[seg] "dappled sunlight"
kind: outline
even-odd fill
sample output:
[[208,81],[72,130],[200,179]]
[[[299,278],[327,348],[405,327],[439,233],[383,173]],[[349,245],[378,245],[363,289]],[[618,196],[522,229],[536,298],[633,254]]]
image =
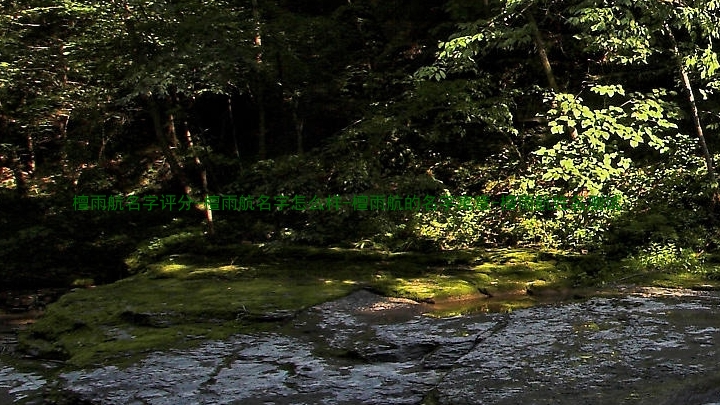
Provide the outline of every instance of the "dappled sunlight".
[[342,285],[356,286],[360,284],[359,280],[345,279],[346,280],[328,279],[320,278],[319,281],[325,285],[341,284]]
[[187,272],[190,266],[179,264],[164,264],[166,265],[150,266],[152,270],[160,274],[167,275],[176,275],[182,272],[183,273]]
[[404,297],[420,301],[431,300],[438,298],[455,297],[468,295],[477,293],[476,287],[466,281],[453,276],[439,275],[428,275],[421,278],[387,278],[379,279],[375,285],[383,291],[392,296]]
[[490,251],[489,257],[492,262],[501,264],[510,263],[519,263],[533,262],[538,260],[538,251],[536,250],[516,248],[514,249],[494,249]]
[[257,274],[257,269],[234,265],[223,265],[225,266],[211,267],[201,267],[187,273],[187,278],[196,278],[219,277],[223,278],[242,277],[253,277]]
[[[244,260],[235,252],[216,253],[212,261],[201,255],[170,255],[146,266],[147,271],[110,285],[78,290],[65,296],[34,324],[22,344],[39,352],[69,360],[71,364],[80,366],[102,361],[127,352],[139,354],[146,350],[158,350],[190,344],[198,340],[196,336],[222,338],[235,333],[269,327],[266,323],[285,319],[300,310],[365,288],[390,297],[413,300],[427,306],[421,311],[435,317],[446,317],[485,312],[508,312],[542,303],[592,296],[596,291],[577,290],[574,285],[593,257],[544,254],[529,255],[527,251],[494,250],[423,255],[411,254],[390,255],[362,253],[363,260],[348,260],[359,253],[340,249],[329,250],[326,257],[318,247],[307,253],[313,259],[305,259],[303,250],[296,248],[286,255],[280,247],[269,256],[254,261]],[[701,273],[671,275],[659,273],[649,282],[658,285],[707,285]],[[477,260],[494,256],[497,261]]]
[[[638,321],[652,318],[629,302],[592,302],[607,292],[630,294],[637,286],[720,291],[720,153],[718,100],[720,0],[633,2],[514,2],[458,0],[408,1],[172,1],[170,8],[137,1],[5,1],[0,9],[0,302],[0,320],[16,321],[23,311],[43,314],[8,344],[0,332],[0,361],[13,345],[13,356],[57,359],[59,368],[113,368],[151,354],[217,339],[216,364],[199,361],[203,379],[189,379],[181,364],[168,364],[168,375],[179,382],[182,402],[198,393],[199,403],[234,402],[473,403],[551,403],[571,392],[570,403],[620,398],[654,402],[624,388],[646,364],[639,351],[602,350],[600,343],[618,343],[602,331],[613,329],[648,340]],[[149,402],[175,399],[158,367],[149,367],[138,394],[127,401]],[[344,381],[363,397],[379,386],[388,395],[374,398],[339,395]],[[627,375],[605,384],[608,366],[629,366]],[[0,404],[19,386],[7,385],[0,363]],[[44,287],[62,288],[63,298],[41,299]],[[357,308],[374,321],[358,333]],[[422,314],[440,318],[479,314],[471,326],[463,319],[429,319]],[[416,335],[409,337],[393,327],[401,318]],[[565,304],[501,315],[535,305],[560,302]],[[511,394],[541,390],[524,401],[515,401]],[[589,398],[608,387],[619,396]],[[595,376],[584,375],[591,362],[601,368]],[[619,310],[638,317],[629,322],[616,316]],[[242,352],[252,346],[260,348],[254,358]],[[658,362],[657,375],[673,371]],[[704,307],[687,312],[706,316]]]

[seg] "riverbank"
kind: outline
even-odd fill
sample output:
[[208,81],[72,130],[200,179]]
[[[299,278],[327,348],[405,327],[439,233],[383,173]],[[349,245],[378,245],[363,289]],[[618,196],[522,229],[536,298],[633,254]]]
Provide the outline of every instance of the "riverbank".
[[[33,356],[64,361],[68,368],[130,363],[152,351],[191,347],[204,340],[223,339],[233,334],[266,330],[271,323],[291,319],[298,311],[364,289],[386,296],[436,304],[438,317],[478,312],[508,312],[542,303],[596,295],[616,289],[615,280],[627,281],[628,275],[620,263],[601,263],[596,256],[517,249],[473,250],[427,254],[399,253],[333,248],[326,249],[291,246],[241,245],[183,254],[171,253],[148,262],[136,275],[108,285],[77,289],[50,306],[40,319],[20,335],[19,351]],[[633,276],[632,281],[648,286],[714,289],[719,284],[700,273],[648,273]]]
[[[234,334],[224,339],[203,340],[191,348],[152,351],[142,358],[122,366],[110,364],[59,372],[52,378],[0,366],[0,391],[19,403],[96,404],[245,403],[392,404],[508,404],[513,403],[558,404],[589,403],[675,404],[705,404],[720,401],[717,383],[720,379],[720,355],[713,349],[720,336],[715,320],[720,313],[720,295],[716,292],[653,288],[618,289],[618,295],[548,304],[502,313],[479,313],[449,317],[425,316],[435,305],[404,299],[383,297],[363,289],[302,311],[283,322],[274,322],[264,331]],[[42,396],[50,395],[50,402],[41,402]]]

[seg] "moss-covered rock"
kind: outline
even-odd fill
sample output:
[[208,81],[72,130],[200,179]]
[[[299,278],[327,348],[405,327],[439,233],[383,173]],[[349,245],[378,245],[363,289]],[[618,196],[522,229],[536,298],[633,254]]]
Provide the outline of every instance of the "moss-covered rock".
[[[359,288],[367,288],[388,296],[407,298],[420,302],[437,303],[436,314],[445,315],[475,312],[479,310],[508,311],[555,299],[573,298],[572,289],[588,277],[588,265],[601,266],[591,255],[570,255],[559,252],[535,252],[523,249],[474,250],[426,255],[332,248],[328,249],[275,246],[242,245],[219,247],[182,253],[172,251],[142,266],[140,273],[112,284],[92,288],[78,289],[48,307],[46,314],[21,336],[21,348],[29,354],[66,359],[73,366],[122,362],[151,351],[194,344],[205,339],[219,339],[234,334],[268,329],[292,317],[297,311],[347,294]],[[656,275],[643,280],[649,284],[710,285],[699,274]],[[622,280],[622,273],[609,271],[600,274],[610,279]]]

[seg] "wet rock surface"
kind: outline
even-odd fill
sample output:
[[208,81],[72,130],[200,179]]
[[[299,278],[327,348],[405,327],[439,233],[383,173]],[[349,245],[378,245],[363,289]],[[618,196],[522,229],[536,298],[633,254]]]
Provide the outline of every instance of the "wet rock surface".
[[9,366],[4,366],[0,364],[0,404],[14,404],[18,403],[31,404],[38,404],[42,403],[42,390],[47,382],[42,376],[34,373],[22,373]]
[[521,403],[552,404],[561,402],[574,403],[701,403],[720,401],[717,389],[720,385],[708,387],[712,391],[702,392],[692,382],[720,380],[717,346],[720,335],[717,299],[685,299],[681,302],[632,296],[620,299],[598,299],[552,307],[539,307],[511,313],[506,327],[484,340],[481,345],[458,360],[435,392],[439,403],[467,404],[478,403],[506,404]]
[[[384,403],[403,404],[544,404],[569,403],[705,404],[720,403],[720,298],[714,293],[683,293],[672,297],[661,290],[647,291],[620,298],[593,298],[585,301],[542,306],[503,314],[481,314],[439,319],[422,315],[433,306],[404,300],[383,298],[363,290],[302,312],[272,332],[237,336],[224,341],[211,341],[191,350],[155,353],[125,370],[113,366],[61,374],[61,385],[76,397],[98,404],[366,404]],[[38,376],[22,374],[0,365],[0,401],[11,395],[26,395],[46,383]]]
[[[17,338],[17,332],[32,324],[37,317],[41,315],[45,305],[55,301],[66,289],[43,289],[35,291],[0,291],[0,355],[12,356],[18,343]],[[21,372],[10,366],[4,364],[0,360],[0,404],[39,404],[43,403],[43,389],[47,384],[46,378],[36,373],[29,373]]]

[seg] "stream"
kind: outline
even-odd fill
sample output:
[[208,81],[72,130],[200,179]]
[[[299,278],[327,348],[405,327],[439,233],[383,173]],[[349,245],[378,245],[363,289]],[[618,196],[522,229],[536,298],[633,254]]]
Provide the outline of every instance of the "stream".
[[79,403],[108,404],[545,404],[720,404],[720,294],[682,290],[638,289],[619,297],[596,297],[584,300],[543,305],[506,313],[479,313],[445,318],[428,316],[434,306],[406,300],[381,297],[365,290],[304,310],[272,332],[236,336],[222,341],[208,341],[193,349],[154,353],[126,368],[111,366],[63,373],[53,384],[36,373],[22,373],[0,362],[0,404],[20,403],[39,404],[46,386],[56,384]]

